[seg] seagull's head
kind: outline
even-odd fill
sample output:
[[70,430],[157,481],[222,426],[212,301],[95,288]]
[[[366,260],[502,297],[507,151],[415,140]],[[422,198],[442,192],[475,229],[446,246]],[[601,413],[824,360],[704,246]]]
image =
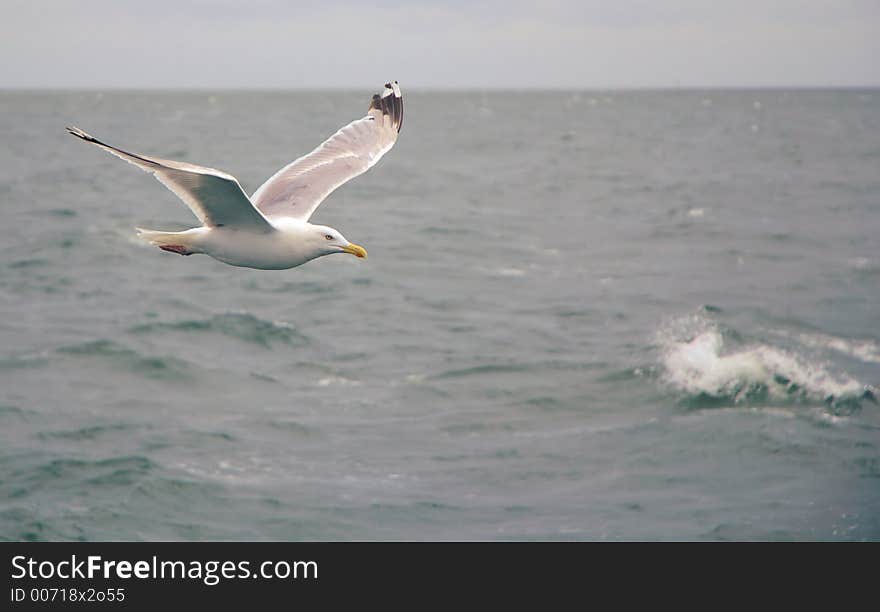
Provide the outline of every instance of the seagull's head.
[[326,226],[312,225],[310,229],[310,240],[323,254],[344,253],[352,254],[360,258],[367,258],[367,252],[364,248],[356,244],[350,242],[336,229]]

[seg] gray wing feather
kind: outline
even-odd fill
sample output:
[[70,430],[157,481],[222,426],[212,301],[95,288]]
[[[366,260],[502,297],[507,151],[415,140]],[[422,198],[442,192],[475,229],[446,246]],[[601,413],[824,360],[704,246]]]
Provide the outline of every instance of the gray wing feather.
[[352,122],[339,130],[312,152],[296,160],[279,171],[253,193],[252,202],[266,216],[285,216],[308,220],[324,199],[339,186],[365,172],[379,161],[394,145],[403,122],[403,101],[397,81],[386,84],[382,95],[374,94],[367,116]]
[[126,152],[102,142],[78,128],[68,127],[68,132],[81,139],[101,147],[116,156],[151,173],[186,204],[205,226],[212,227],[231,226],[252,231],[271,232],[274,228],[252,204],[235,177],[221,171],[192,164],[139,155]]

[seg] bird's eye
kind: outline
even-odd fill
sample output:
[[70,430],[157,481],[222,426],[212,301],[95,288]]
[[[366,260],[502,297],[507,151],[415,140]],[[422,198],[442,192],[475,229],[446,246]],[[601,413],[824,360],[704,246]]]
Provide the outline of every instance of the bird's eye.
[[330,234],[325,234],[324,236],[326,240],[333,240],[333,236]]

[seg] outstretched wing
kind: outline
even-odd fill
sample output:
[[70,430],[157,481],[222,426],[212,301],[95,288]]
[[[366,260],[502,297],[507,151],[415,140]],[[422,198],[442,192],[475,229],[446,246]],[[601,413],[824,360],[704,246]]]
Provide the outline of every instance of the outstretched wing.
[[151,173],[186,204],[205,226],[212,227],[231,226],[252,231],[267,232],[275,229],[250,201],[235,177],[221,171],[192,164],[155,158],[129,153],[106,144],[76,127],[67,127],[68,132],[81,139],[99,146],[114,155]]
[[403,122],[403,101],[397,81],[385,85],[382,95],[374,95],[367,115],[342,128],[312,152],[296,160],[279,171],[261,186],[251,197],[255,206],[266,216],[285,216],[308,220],[316,209],[327,196],[342,184],[363,173],[377,163],[396,141]]

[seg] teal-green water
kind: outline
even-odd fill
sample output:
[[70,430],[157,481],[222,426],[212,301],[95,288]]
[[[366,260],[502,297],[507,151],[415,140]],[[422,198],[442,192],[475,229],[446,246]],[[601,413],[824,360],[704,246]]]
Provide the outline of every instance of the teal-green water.
[[11,540],[346,539],[880,539],[880,100],[874,91],[544,92],[406,92],[407,118],[398,144],[375,169],[335,192],[314,217],[370,250],[370,259],[330,256],[286,272],[235,269],[202,256],[180,257],[137,242],[133,226],[179,229],[195,223],[187,209],[151,177],[65,134],[72,123],[129,150],[218,167],[236,175],[247,191],[365,110],[370,92],[0,93],[0,201],[4,239],[0,243],[0,537]]

